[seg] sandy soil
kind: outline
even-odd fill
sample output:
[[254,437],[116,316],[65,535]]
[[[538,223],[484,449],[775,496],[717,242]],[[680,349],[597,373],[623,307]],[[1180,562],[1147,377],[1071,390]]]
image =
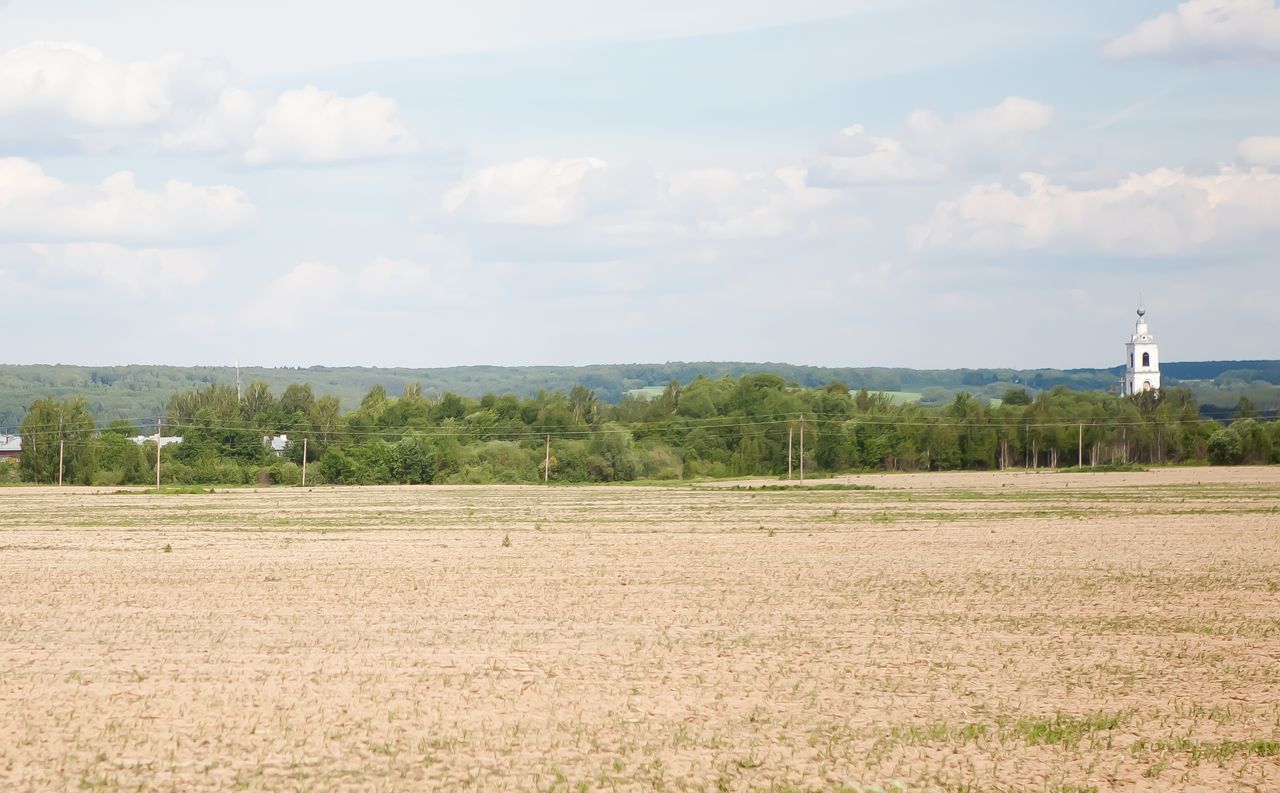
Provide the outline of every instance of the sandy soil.
[[915,791],[1280,790],[1280,469],[1186,469],[1134,474],[952,474],[855,477],[875,490],[740,490],[706,487],[445,487],[239,491],[158,496],[75,489],[0,488],[0,790],[405,790],[414,789],[823,790],[877,785]]

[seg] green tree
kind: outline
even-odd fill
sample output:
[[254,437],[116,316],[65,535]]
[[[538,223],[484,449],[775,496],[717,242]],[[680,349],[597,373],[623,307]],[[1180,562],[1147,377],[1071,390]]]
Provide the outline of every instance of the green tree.
[[1241,395],[1238,401],[1235,410],[1235,419],[1256,419],[1259,415],[1256,405],[1247,395]]
[[403,438],[394,445],[391,451],[390,471],[396,482],[407,484],[426,484],[431,482],[436,475],[437,463],[435,452],[429,439],[419,434],[411,434]]
[[95,421],[84,398],[76,396],[59,401],[52,397],[39,398],[33,402],[19,429],[22,445],[20,475],[24,481],[40,483],[54,483],[58,481],[60,453],[62,461],[63,481],[89,484],[93,473],[91,450],[88,445],[95,431]]
[[299,414],[303,416],[307,415],[315,401],[314,395],[310,384],[290,384],[284,391],[279,401],[279,408],[287,415]]
[[1214,465],[1235,465],[1240,463],[1243,457],[1243,443],[1239,434],[1229,427],[1215,432],[1208,440],[1208,451],[1209,461]]
[[245,391],[241,404],[243,415],[250,418],[255,418],[273,410],[276,405],[276,401],[270,390],[268,384],[260,380],[255,380],[250,383]]

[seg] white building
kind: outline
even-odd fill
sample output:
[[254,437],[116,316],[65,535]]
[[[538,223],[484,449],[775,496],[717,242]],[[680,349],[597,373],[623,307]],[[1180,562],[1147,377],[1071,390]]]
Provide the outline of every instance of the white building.
[[1131,340],[1126,344],[1127,359],[1125,376],[1122,385],[1122,395],[1130,396],[1147,391],[1158,391],[1160,387],[1160,376],[1158,346],[1154,337],[1150,332],[1145,317],[1145,309],[1139,308],[1137,312],[1138,318]]
[[148,442],[158,442],[161,448],[175,444],[180,444],[183,440],[183,436],[160,436],[156,434],[150,435],[140,435],[131,437],[130,440],[136,444],[141,446]]

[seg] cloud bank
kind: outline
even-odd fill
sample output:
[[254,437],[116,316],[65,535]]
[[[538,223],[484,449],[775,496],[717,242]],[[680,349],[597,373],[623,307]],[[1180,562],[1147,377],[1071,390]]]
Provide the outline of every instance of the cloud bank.
[[1023,174],[1020,189],[994,184],[975,186],[957,199],[940,203],[919,236],[919,247],[958,250],[1080,252],[1143,257],[1167,257],[1213,250],[1222,251],[1280,230],[1280,174],[1225,168],[1211,175],[1190,175],[1179,169],[1160,168],[1145,174],[1132,174],[1112,186],[1078,190],[1051,182],[1044,174]]
[[21,241],[108,241],[152,244],[214,237],[250,222],[257,210],[244,193],[228,185],[203,187],[179,180],[168,180],[158,192],[139,187],[133,173],[124,171],[109,176],[97,185],[68,184],[45,173],[39,165],[21,158],[0,158],[0,237]]
[[1161,14],[1140,24],[1136,29],[1109,42],[1104,48],[1104,54],[1114,59],[1155,58],[1189,64],[1217,61],[1263,61],[1280,62],[1280,11],[1273,0],[1188,0],[1172,11]]
[[996,167],[1019,157],[1028,138],[1052,123],[1053,111],[1048,105],[1022,97],[1010,96],[994,106],[956,114],[948,121],[927,110],[916,110],[907,117],[905,133],[900,137],[870,135],[861,123],[844,129],[827,143],[824,154],[809,164],[811,182],[824,186],[937,181],[951,176]]
[[413,154],[418,148],[413,136],[399,117],[396,100],[371,93],[349,98],[311,86],[285,91],[274,97],[261,97],[234,84],[226,65],[176,52],[151,61],[116,62],[98,49],[76,42],[37,41],[0,54],[0,118],[10,129],[34,136],[65,134],[82,136],[107,131],[134,131],[140,140],[152,140],[167,151],[230,153],[249,165],[314,164],[339,163]]

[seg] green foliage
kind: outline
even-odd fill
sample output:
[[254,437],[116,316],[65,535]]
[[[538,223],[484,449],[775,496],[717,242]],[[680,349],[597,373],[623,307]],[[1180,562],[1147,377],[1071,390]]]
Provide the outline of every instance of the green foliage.
[[1011,388],[1006,390],[1001,399],[1002,404],[1010,406],[1023,406],[1030,405],[1032,400],[1025,388]]
[[1208,446],[1208,458],[1212,465],[1236,465],[1243,461],[1243,442],[1239,434],[1232,427],[1216,431],[1209,439]]
[[[545,462],[554,482],[612,482],[742,476],[778,477],[802,464],[813,477],[844,471],[986,469],[1023,466],[1063,469],[1083,460],[1085,470],[1131,470],[1133,466],[1213,460],[1219,464],[1280,462],[1280,423],[1242,417],[1229,427],[1201,420],[1193,392],[1177,387],[1131,399],[1058,387],[1036,393],[1002,384],[1002,401],[961,389],[935,407],[900,403],[886,393],[862,388],[852,391],[839,380],[807,387],[767,372],[697,379],[684,386],[674,380],[652,398],[634,396],[609,405],[585,385],[563,393],[540,391],[532,396],[486,394],[478,399],[455,393],[427,397],[412,383],[398,397],[376,383],[347,414],[333,395],[317,399],[309,386],[291,384],[277,400],[265,381],[254,380],[239,398],[234,388],[212,382],[171,396],[166,407],[165,432],[185,439],[163,450],[162,482],[174,485],[228,484],[299,485],[305,447],[309,483],[341,484],[481,482],[541,483]],[[37,399],[24,425],[32,454],[23,454],[22,477],[28,481],[55,481],[57,440],[65,442],[67,481],[110,485],[154,482],[155,443],[133,444],[134,424],[118,420],[97,433],[84,399]],[[291,437],[281,457],[273,454],[267,442],[281,432]],[[1005,375],[994,370],[970,373],[972,382]]]
[[90,484],[95,467],[90,449],[95,429],[95,422],[84,397],[72,396],[60,401],[52,397],[39,398],[33,402],[20,428],[23,451],[19,462],[22,480],[37,483],[58,482],[60,466],[64,483]]
[[429,484],[434,478],[438,468],[438,462],[436,451],[428,438],[420,434],[411,434],[398,441],[391,449],[390,471],[394,481],[404,484]]
[[[1083,391],[1105,391],[1120,379],[1120,368],[1068,370],[924,370],[877,368],[828,368],[766,363],[677,363],[608,365],[581,367],[510,367],[478,366],[429,369],[377,369],[361,367],[245,368],[244,417],[261,417],[283,432],[304,425],[323,396],[331,396],[348,405],[355,405],[377,385],[391,399],[395,394],[427,400],[449,392],[463,399],[478,399],[487,394],[510,394],[526,399],[542,391],[569,395],[575,385],[585,387],[601,406],[619,404],[630,395],[644,394],[647,408],[659,404],[667,416],[677,409],[674,397],[701,377],[713,382],[764,372],[804,388],[817,389],[836,382],[852,390],[896,394],[913,400],[923,393],[926,404],[945,405],[962,389],[986,399],[999,399],[1010,389],[1023,388],[1031,395],[1060,386]],[[0,426],[11,430],[22,422],[28,405],[44,395],[59,399],[82,395],[100,422],[123,417],[134,421],[163,414],[172,395],[236,382],[233,367],[208,367],[0,365]],[[1280,406],[1280,361],[1163,363],[1162,370],[1168,385],[1185,385],[1213,417],[1234,419],[1240,397],[1248,397],[1260,415],[1273,415]],[[680,415],[693,418],[707,410],[707,402],[695,394],[689,404],[679,408]],[[712,404],[723,405],[723,400],[713,395]]]

